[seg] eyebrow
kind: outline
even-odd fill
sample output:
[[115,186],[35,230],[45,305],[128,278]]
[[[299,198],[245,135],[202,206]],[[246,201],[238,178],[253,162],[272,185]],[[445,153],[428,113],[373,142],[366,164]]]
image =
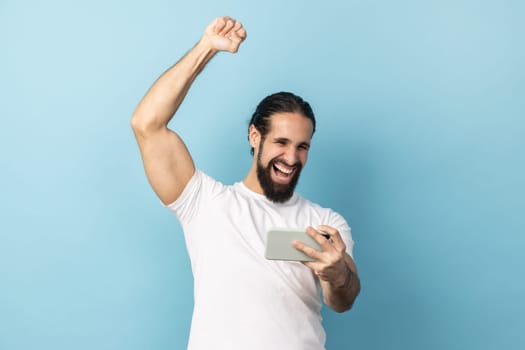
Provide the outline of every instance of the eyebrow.
[[275,142],[286,142],[286,143],[290,142],[290,139],[282,137],[277,137],[272,140]]

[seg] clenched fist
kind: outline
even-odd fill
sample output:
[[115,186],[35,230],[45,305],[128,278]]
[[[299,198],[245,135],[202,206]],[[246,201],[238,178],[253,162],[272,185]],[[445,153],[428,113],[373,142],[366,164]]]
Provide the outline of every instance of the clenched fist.
[[225,16],[219,17],[212,21],[207,27],[203,36],[203,40],[207,41],[213,50],[220,51],[227,51],[233,53],[237,52],[241,42],[245,40],[247,34],[241,23],[232,18]]

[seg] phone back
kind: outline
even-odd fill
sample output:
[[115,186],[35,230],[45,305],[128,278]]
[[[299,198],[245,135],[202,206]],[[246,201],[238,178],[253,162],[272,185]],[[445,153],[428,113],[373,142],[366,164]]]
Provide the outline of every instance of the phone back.
[[318,243],[303,230],[299,229],[277,228],[273,228],[268,233],[265,248],[265,258],[272,260],[306,261],[313,261],[315,260],[302,252],[294,248],[292,244],[294,240],[300,241],[313,248],[320,251],[322,250]]

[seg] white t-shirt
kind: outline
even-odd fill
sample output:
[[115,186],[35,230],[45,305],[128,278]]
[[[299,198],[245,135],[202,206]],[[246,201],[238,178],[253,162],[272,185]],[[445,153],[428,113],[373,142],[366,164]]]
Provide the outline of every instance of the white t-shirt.
[[299,262],[270,261],[264,258],[264,244],[268,229],[276,227],[305,228],[309,226],[329,225],[339,230],[347,247],[347,252],[351,255],[353,244],[349,227],[343,217],[330,209],[320,207],[296,194],[286,203],[276,205],[265,197],[250,190],[241,182],[228,187],[197,170],[179,198],[167,207],[178,217],[182,226],[194,276],[194,297],[195,301],[188,349],[266,350],[270,349],[303,350],[319,350],[325,348],[325,334],[320,313],[321,305],[319,281],[309,268]]

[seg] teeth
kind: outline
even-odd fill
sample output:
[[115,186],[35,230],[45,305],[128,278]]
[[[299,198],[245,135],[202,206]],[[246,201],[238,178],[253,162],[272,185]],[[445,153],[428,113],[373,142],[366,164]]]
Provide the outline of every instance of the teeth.
[[275,167],[280,171],[288,175],[292,173],[293,169],[287,170],[289,169],[284,168],[281,166],[277,164],[275,164]]

